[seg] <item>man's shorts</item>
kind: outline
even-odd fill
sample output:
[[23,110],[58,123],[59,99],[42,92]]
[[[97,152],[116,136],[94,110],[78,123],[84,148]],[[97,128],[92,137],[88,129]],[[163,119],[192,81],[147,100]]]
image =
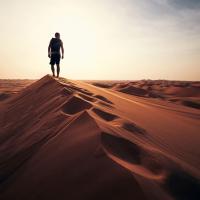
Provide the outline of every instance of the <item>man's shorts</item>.
[[51,54],[50,64],[52,65],[57,64],[61,63],[60,62],[60,56],[61,58],[60,54]]

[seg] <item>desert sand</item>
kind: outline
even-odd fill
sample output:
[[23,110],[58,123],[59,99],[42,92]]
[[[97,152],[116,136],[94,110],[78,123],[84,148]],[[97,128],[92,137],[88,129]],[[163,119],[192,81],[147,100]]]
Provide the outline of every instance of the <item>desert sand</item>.
[[65,199],[76,200],[88,199],[153,200],[189,200],[200,199],[200,112],[199,108],[200,90],[200,82],[145,81],[108,83],[76,81],[62,78],[54,79],[49,74],[41,79],[33,82],[22,89],[0,101],[0,200],[7,200]]
[[35,81],[35,80],[19,79],[0,79],[0,101],[2,101],[12,96],[12,95],[17,93],[22,89],[26,87]]

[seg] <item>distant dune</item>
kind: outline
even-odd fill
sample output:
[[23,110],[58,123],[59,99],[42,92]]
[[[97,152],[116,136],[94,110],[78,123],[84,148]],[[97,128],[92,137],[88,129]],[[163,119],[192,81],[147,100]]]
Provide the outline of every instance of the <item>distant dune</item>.
[[23,79],[25,80],[15,79],[0,79],[0,101],[1,101],[5,100],[18,92],[22,89],[34,82],[36,80],[31,80]]
[[96,82],[90,82],[94,85],[99,87],[108,88],[117,91],[136,96],[144,97],[157,98],[163,99],[186,106],[198,109],[200,109],[200,82],[178,81],[156,80],[158,81],[148,80],[144,80],[142,81],[128,81],[114,82],[116,81],[111,82],[107,81],[105,82],[101,81],[100,83]]
[[[109,84],[103,83],[88,83],[81,81],[75,81],[62,78],[58,80],[47,75],[40,80],[33,82],[23,89],[7,98],[3,97],[0,103],[0,200],[17,200],[56,199],[63,200],[67,199],[74,200],[90,199],[141,200],[183,200],[195,200],[200,199],[200,148],[199,144],[200,138],[200,113],[198,105],[200,94],[200,83],[156,81],[122,82]],[[189,105],[183,101],[194,101],[198,106]]]

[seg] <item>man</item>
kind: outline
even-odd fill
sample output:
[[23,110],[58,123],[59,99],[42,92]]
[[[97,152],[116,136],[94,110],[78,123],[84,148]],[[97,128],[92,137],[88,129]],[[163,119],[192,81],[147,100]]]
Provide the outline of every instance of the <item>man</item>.
[[51,68],[53,75],[54,78],[55,76],[55,72],[54,67],[55,63],[57,67],[57,77],[59,77],[60,69],[60,57],[61,59],[60,48],[62,52],[62,60],[64,57],[64,49],[62,40],[60,38],[60,33],[55,33],[55,38],[52,38],[50,41],[48,48],[48,57],[50,58],[50,62]]

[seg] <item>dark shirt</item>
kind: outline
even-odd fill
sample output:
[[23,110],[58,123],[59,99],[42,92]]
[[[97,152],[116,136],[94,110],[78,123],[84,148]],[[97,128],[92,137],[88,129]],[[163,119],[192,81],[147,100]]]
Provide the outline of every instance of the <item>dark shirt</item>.
[[56,53],[60,54],[60,49],[62,45],[62,40],[57,38],[52,38],[50,42],[51,53]]

